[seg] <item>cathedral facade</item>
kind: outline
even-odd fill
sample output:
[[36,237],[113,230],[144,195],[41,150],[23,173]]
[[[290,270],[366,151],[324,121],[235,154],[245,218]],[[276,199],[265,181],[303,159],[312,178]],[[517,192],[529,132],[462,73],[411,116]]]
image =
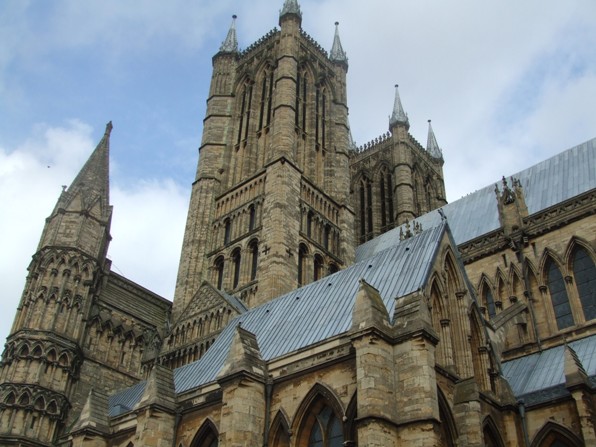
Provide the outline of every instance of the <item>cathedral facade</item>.
[[337,28],[331,51],[325,51],[302,28],[302,12],[297,0],[285,0],[276,27],[243,51],[239,50],[234,22],[213,61],[213,70],[173,303],[112,271],[107,255],[110,240],[109,159],[111,124],[79,174],[60,197],[44,228],[0,363],[0,445],[14,446],[181,447],[247,446],[294,447],[384,446],[486,446],[567,447],[596,445],[596,138],[447,205],[443,174],[444,158],[430,123],[426,148],[413,139],[397,87],[387,133],[358,148],[352,141],[348,117],[346,76],[349,64]]

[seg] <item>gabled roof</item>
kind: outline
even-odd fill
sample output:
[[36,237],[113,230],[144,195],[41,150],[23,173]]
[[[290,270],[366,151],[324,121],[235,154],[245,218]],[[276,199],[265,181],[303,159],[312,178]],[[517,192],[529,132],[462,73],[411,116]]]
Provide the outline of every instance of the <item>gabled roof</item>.
[[[305,348],[348,332],[351,327],[354,302],[362,279],[379,291],[389,315],[394,315],[395,299],[411,294],[426,284],[442,240],[447,237],[452,241],[448,227],[444,222],[406,240],[395,239],[392,246],[370,258],[250,310],[232,320],[201,359],[174,370],[174,381],[176,392],[181,393],[216,380],[217,376],[224,364],[238,325],[256,336],[263,361],[267,361]],[[145,381],[118,393],[110,398],[110,415],[113,417],[131,410],[143,394]]]
[[267,361],[302,349],[347,332],[352,325],[352,309],[361,278],[378,290],[390,315],[394,315],[395,299],[409,294],[424,286],[434,262],[439,245],[448,228],[443,224],[404,241],[394,240],[393,246],[362,262],[278,298],[251,310],[232,321],[202,358],[196,362],[179,368],[175,372],[175,386],[178,393],[183,392],[215,380],[225,360],[237,324],[256,335],[263,359]]
[[[595,138],[513,175],[517,179],[521,182],[529,215],[537,213],[557,204],[596,188],[596,138]],[[500,228],[500,224],[494,183],[442,207],[455,241],[459,245]],[[356,261],[373,256],[380,251],[386,249],[399,234],[400,226],[356,248]],[[425,229],[437,225],[441,220],[440,214],[435,210],[416,219]]]

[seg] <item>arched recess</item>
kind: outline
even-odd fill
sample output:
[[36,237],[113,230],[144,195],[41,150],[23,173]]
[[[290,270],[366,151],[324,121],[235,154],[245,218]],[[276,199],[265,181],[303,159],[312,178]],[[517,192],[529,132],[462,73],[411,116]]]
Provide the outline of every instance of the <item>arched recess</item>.
[[485,275],[482,275],[480,285],[478,288],[479,294],[481,298],[482,307],[485,309],[485,316],[489,319],[493,319],[496,315],[496,307],[491,285],[488,279]]
[[299,288],[307,283],[307,265],[308,249],[306,245],[301,243],[299,246],[298,255],[298,274],[297,280]]
[[295,447],[342,447],[345,439],[344,428],[342,422],[344,414],[343,408],[340,401],[331,390],[320,384],[315,384],[301,404],[294,420],[294,427],[293,432],[297,434]]
[[190,447],[218,447],[218,442],[219,436],[218,431],[214,423],[208,418],[202,425],[193,439]]
[[560,269],[560,265],[550,253],[545,260],[543,271],[546,285],[550,294],[552,306],[557,327],[560,331],[574,325],[574,319],[564,279]]
[[589,321],[596,318],[596,269],[594,261],[590,254],[589,250],[579,242],[573,240],[569,254],[569,268],[573,273],[578,296],[585,320]]
[[442,442],[441,447],[455,447],[458,436],[456,425],[451,409],[445,396],[441,389],[437,385],[437,390],[439,411],[439,415],[441,423],[440,430],[440,438]]
[[584,447],[583,441],[576,435],[568,429],[554,422],[549,421],[539,430],[531,444],[531,447]]
[[272,447],[290,447],[290,430],[287,416],[281,408],[277,413],[273,420],[269,433],[269,445]]
[[487,447],[504,447],[504,444],[499,433],[498,428],[493,419],[488,415],[483,422],[483,431],[484,445]]

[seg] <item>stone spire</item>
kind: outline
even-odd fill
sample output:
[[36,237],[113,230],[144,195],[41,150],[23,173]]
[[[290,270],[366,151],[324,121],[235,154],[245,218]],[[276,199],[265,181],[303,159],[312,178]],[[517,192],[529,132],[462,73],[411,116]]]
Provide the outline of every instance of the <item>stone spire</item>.
[[441,150],[438,144],[431,124],[431,119],[428,120],[429,126],[428,131],[427,148],[427,152],[434,158],[439,159],[443,159],[443,155]]
[[285,0],[281,11],[280,12],[280,21],[287,15],[294,15],[298,17],[301,22],[302,16],[300,7],[297,0]]
[[335,22],[335,32],[333,44],[330,53],[330,59],[335,62],[338,62],[347,64],[348,60],[346,53],[342,47],[339,35],[339,31],[338,27],[340,22]]
[[232,18],[233,20],[225,40],[222,44],[219,51],[222,53],[234,53],[238,52],[238,44],[236,32],[236,22],[237,16],[233,14]]
[[61,195],[57,203],[56,208],[69,209],[72,201],[77,195],[81,195],[81,204],[83,208],[89,210],[99,202],[101,212],[102,216],[95,216],[106,218],[111,211],[109,205],[109,147],[111,130],[113,128],[111,120],[106,126],[104,135],[91,155],[70,186]]
[[401,101],[397,83],[395,86],[395,95],[394,106],[392,114],[389,123],[391,128],[398,124],[405,125],[408,130],[409,128],[409,121],[407,115],[404,110]]

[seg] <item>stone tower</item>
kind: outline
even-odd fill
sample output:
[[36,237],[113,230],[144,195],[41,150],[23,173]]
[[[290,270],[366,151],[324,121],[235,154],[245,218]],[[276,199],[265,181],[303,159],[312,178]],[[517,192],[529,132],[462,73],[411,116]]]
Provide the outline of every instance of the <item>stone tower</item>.
[[332,50],[329,54],[301,29],[302,13],[296,0],[286,0],[279,16],[280,29],[274,29],[243,51],[239,51],[234,21],[219,51],[213,58],[213,71],[195,181],[193,185],[173,305],[173,322],[177,321],[205,281],[240,298],[249,308],[341,268],[354,260],[354,215],[349,194],[349,161],[351,156],[346,87],[347,59],[336,30]]
[[[0,409],[0,439],[17,439],[19,445],[48,445],[67,423],[69,409],[73,406],[84,356],[83,343],[86,333],[85,322],[90,312],[92,301],[109,266],[106,260],[112,211],[109,201],[109,181],[108,168],[110,131],[112,127],[110,122],[102,139],[69,188],[62,192],[52,213],[47,219],[37,250],[33,257],[23,294],[0,366],[0,392],[4,404]],[[86,381],[95,379],[87,376]]]
[[355,211],[355,230],[358,243],[363,243],[395,227],[446,204],[444,180],[442,167],[444,160],[429,119],[428,141],[426,149],[409,134],[409,119],[403,108],[397,84],[393,110],[389,120],[389,132],[358,148],[351,164],[351,190]]

